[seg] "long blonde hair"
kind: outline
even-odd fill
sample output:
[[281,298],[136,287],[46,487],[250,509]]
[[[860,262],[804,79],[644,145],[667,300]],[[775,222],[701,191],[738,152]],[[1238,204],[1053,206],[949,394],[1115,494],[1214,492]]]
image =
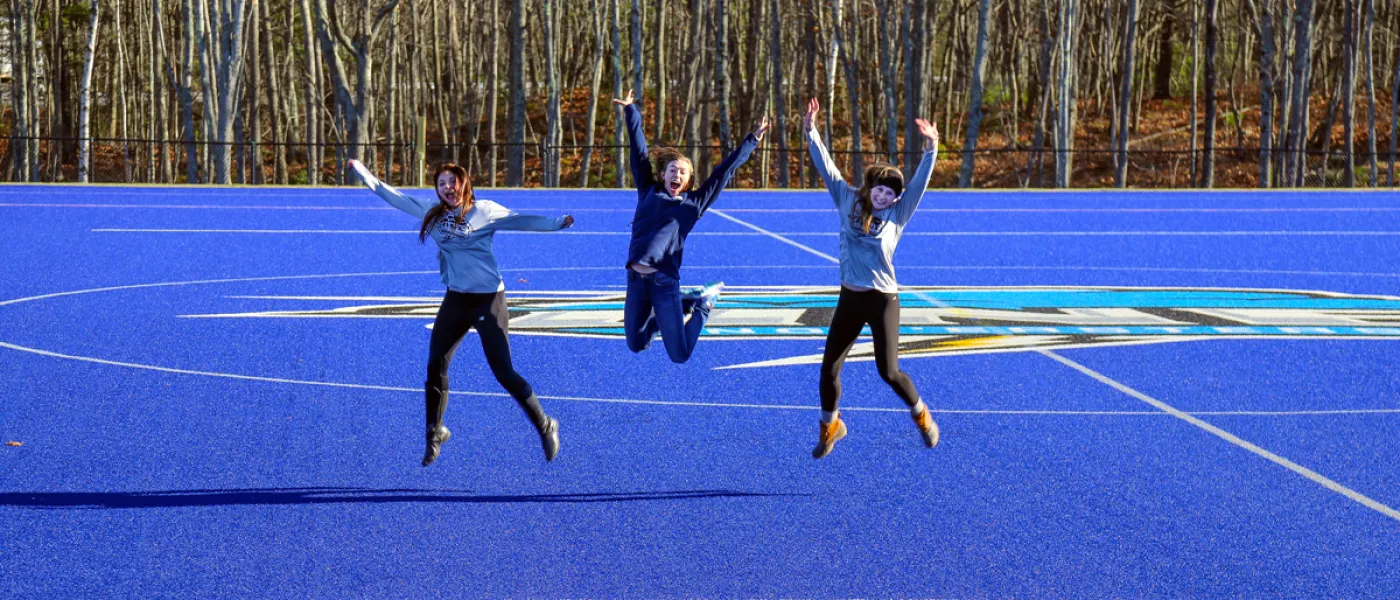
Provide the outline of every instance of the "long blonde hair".
[[680,192],[687,191],[695,187],[694,184],[696,177],[694,171],[694,165],[692,161],[677,149],[668,147],[662,147],[653,151],[653,158],[654,178],[658,179],[664,176],[666,170],[671,163],[677,161],[682,161],[690,165],[691,175],[684,188]]
[[[456,178],[458,197],[462,199],[457,208],[457,217],[459,221],[463,220],[467,211],[475,201],[472,185],[464,168],[454,163],[449,162],[438,165],[433,176],[434,187],[436,190],[437,180],[443,172],[452,172]],[[420,227],[420,243],[425,243],[428,234],[432,227],[452,208],[439,198],[439,203],[427,212]]]

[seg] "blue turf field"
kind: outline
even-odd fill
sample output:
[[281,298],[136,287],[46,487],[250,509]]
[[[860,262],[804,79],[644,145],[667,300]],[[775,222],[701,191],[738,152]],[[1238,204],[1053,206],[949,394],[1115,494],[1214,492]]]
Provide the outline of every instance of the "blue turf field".
[[942,443],[926,451],[900,402],[856,351],[844,374],[848,436],[826,460],[813,461],[822,319],[837,281],[836,215],[825,192],[726,192],[688,241],[683,276],[691,285],[721,278],[731,286],[690,364],[672,365],[660,345],[635,356],[614,336],[633,192],[506,190],[479,193],[521,212],[575,215],[578,225],[564,233],[499,233],[496,247],[519,322],[512,320],[514,362],[562,423],[560,459],[544,464],[535,434],[483,365],[474,335],[457,352],[447,421],[455,433],[435,465],[421,469],[423,371],[432,314],[442,293],[432,247],[416,243],[416,223],[362,189],[299,189],[0,186],[0,443],[0,489],[0,598],[153,597],[1393,597],[1400,588],[1400,275],[1400,195],[1392,192],[930,193],[896,255],[905,308],[904,366],[942,424]]

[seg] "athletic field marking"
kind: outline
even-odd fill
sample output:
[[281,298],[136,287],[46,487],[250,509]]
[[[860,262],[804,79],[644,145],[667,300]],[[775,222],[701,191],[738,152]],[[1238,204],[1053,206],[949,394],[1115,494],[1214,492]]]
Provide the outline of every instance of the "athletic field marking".
[[[1175,237],[1239,237],[1256,236],[1279,237],[1319,237],[1334,236],[1385,237],[1400,236],[1400,231],[1354,230],[1310,230],[1170,231],[1133,230],[1129,231],[927,231],[905,232],[904,237]],[[418,234],[410,229],[392,230],[235,229],[137,228],[95,228],[88,231],[96,233],[174,233],[257,234]],[[689,236],[738,237],[767,236],[829,258],[829,256],[784,237],[838,237],[840,232],[772,232],[711,209],[715,214],[754,230],[754,232],[692,232]],[[558,231],[500,231],[500,233],[516,234],[594,236],[632,236],[630,231],[584,231],[562,230]]]
[[1316,472],[1249,442],[1192,415],[1144,394],[1072,360],[1050,351],[1038,350],[1039,353],[1130,396],[1142,401],[1172,416],[1187,422],[1216,436],[1303,476],[1324,487],[1347,497],[1394,520],[1400,521],[1400,512],[1340,484]]
[[711,209],[710,212],[730,221],[748,228],[789,245],[793,246],[833,262],[839,263],[838,259],[807,246],[774,233],[762,228],[731,216],[719,210]]
[[[1234,213],[1295,213],[1400,212],[1400,207],[1322,207],[1236,208],[958,208],[916,208],[916,213],[1059,213]],[[726,208],[727,213],[836,213],[836,208],[808,209]]]
[[[1281,208],[919,208],[916,213],[967,214],[990,213],[1103,213],[1107,214],[1126,213],[1178,213],[1182,214],[1245,213],[1341,213],[1400,212],[1398,207],[1301,207]],[[230,210],[277,210],[288,211],[301,210],[324,211],[398,211],[392,206],[322,205],[313,206],[212,204],[93,203],[0,202],[0,207],[11,208],[104,208],[202,210],[207,209]],[[735,213],[816,214],[829,214],[837,212],[835,208],[727,208],[724,212]],[[593,208],[524,206],[512,199],[512,206],[519,205],[530,211],[590,212],[607,212],[634,213],[635,208]],[[299,198],[304,196],[288,195]]]
[[[422,388],[302,380],[183,369],[64,354],[4,342],[0,342],[1,348],[48,357],[105,365],[185,375],[213,377],[265,383],[301,385],[364,390],[421,393]],[[659,400],[539,395],[540,399],[577,402],[684,407],[727,408],[812,411],[821,409],[815,405],[776,405],[704,402],[667,401]],[[1159,411],[1022,410],[970,409],[936,409],[931,407],[932,412],[941,414],[1005,416],[1135,416],[1160,417],[1169,415]],[[1400,409],[1376,409],[1345,411],[1287,411],[1276,413],[1264,411],[1238,412],[1202,412],[1193,414],[1212,415],[1267,416],[1385,414],[1400,414]],[[842,406],[842,410],[869,412],[908,413],[908,408],[851,407]],[[508,398],[508,393],[451,390],[451,394]]]
[[[922,269],[931,270],[1055,270],[1196,273],[1233,274],[1278,274],[1320,276],[1343,276],[1389,278],[1400,278],[1398,273],[1303,271],[1281,270],[1164,268],[1142,267],[1028,266],[946,266],[930,265],[926,266],[902,266],[902,270]],[[437,275],[439,271],[418,271],[378,272],[275,276],[197,280],[124,285],[49,293],[0,301],[0,307],[38,300],[100,292],[194,285],[267,281],[384,276]],[[822,265],[690,265],[687,269],[758,270],[829,269],[833,267]],[[501,272],[550,272],[626,270],[620,266],[594,266],[590,267],[525,267],[503,268]],[[832,286],[806,286],[817,289],[833,287]],[[829,256],[818,253],[822,257],[832,260]]]
[[[193,209],[203,210],[210,209],[233,210],[281,210],[285,211],[300,210],[327,211],[400,211],[392,206],[324,206],[252,205],[215,204],[196,205],[186,204],[125,204],[103,203],[0,203],[0,207],[85,208],[161,209],[178,209],[182,210]],[[608,212],[633,213],[635,209],[615,208],[577,208],[555,207],[528,207],[529,211],[574,212]]]

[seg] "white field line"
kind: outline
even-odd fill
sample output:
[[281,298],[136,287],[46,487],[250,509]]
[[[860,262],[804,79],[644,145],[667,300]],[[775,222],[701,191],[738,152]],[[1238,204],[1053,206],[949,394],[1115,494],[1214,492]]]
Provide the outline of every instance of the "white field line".
[[1039,353],[1130,396],[1146,403],[1170,415],[1206,431],[1230,443],[1283,467],[1392,519],[1400,521],[1400,512],[1305,467],[1236,436],[1199,418],[1144,394],[1072,360],[1050,351],[1039,351]]
[[[1186,231],[1152,230],[1087,231],[1065,230],[1045,230],[1041,231],[927,231],[905,232],[904,237],[1389,237],[1400,236],[1400,231],[1372,230],[1232,230],[1221,231],[1199,230]],[[95,228],[88,231],[95,233],[167,233],[190,234],[270,234],[313,235],[401,235],[418,233],[409,229],[393,230],[347,229],[224,229],[202,228]],[[838,237],[838,232],[814,231],[772,232],[736,219],[717,210],[712,210],[715,214],[755,230],[751,232],[693,232],[689,236],[726,237],[748,237],[767,236],[825,257],[829,256],[785,237]],[[567,231],[499,231],[506,234],[585,236],[631,236],[627,231]]]

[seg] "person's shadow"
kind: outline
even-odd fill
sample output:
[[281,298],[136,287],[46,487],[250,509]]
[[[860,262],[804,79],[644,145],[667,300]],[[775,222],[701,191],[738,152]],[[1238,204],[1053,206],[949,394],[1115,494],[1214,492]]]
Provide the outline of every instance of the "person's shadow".
[[0,493],[0,507],[15,507],[35,509],[122,509],[246,505],[417,503],[589,503],[703,500],[707,499],[790,496],[795,494],[776,494],[721,490],[687,490],[647,492],[501,495],[478,495],[466,490],[378,489],[351,487],[304,487],[300,488],[270,488],[183,490],[133,492],[16,492]]

